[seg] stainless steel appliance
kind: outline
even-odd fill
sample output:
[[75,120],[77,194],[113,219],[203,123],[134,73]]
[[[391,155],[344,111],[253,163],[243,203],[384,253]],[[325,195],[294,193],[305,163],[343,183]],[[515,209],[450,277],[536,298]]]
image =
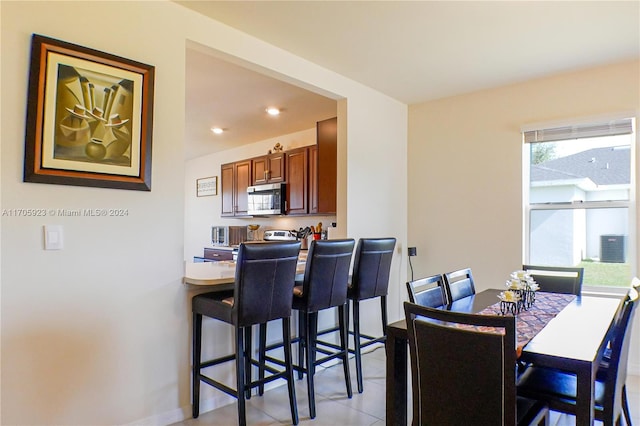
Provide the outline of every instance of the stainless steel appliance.
[[211,241],[213,246],[237,246],[247,240],[247,226],[213,226],[211,230]]
[[281,183],[274,184],[267,184],[247,187],[248,203],[248,215],[277,215],[285,213],[285,184]]
[[264,232],[263,239],[266,241],[294,241],[298,238],[289,230],[266,230]]

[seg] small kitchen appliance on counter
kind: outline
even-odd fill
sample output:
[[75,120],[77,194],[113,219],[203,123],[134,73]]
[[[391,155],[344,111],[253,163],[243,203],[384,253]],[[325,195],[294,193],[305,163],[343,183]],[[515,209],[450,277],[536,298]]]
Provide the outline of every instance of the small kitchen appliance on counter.
[[256,241],[260,240],[258,230],[261,226],[257,224],[249,224],[251,225],[247,225],[247,241]]
[[213,246],[237,246],[241,243],[247,240],[247,226],[212,226],[211,235],[211,241]]
[[262,238],[266,241],[294,241],[298,238],[290,231],[288,230],[265,230]]

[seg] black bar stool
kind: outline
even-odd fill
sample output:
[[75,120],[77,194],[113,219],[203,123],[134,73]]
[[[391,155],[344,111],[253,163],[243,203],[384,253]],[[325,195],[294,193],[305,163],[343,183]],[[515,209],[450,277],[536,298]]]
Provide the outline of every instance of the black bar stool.
[[[363,380],[361,350],[366,347],[386,340],[387,311],[386,298],[388,291],[390,269],[396,242],[396,238],[364,238],[359,240],[356,249],[352,279],[348,289],[347,297],[353,304],[353,322],[354,350],[356,365],[358,392],[363,393]],[[360,333],[360,301],[380,297],[381,306],[382,336],[377,337]]]
[[[302,373],[307,373],[307,381],[310,417],[316,418],[314,382],[315,367],[327,361],[338,358],[342,359],[348,398],[352,397],[348,358],[348,306],[346,302],[350,266],[355,242],[352,238],[342,240],[313,240],[309,248],[304,276],[301,281],[297,281],[293,291],[293,309],[299,312],[299,328],[298,335],[299,363],[293,368]],[[318,311],[337,307],[339,316],[340,345],[333,350],[316,346],[324,344],[317,339],[317,327]],[[265,346],[266,324],[260,326],[260,360],[261,366],[266,361],[277,363],[282,361],[266,355],[266,351],[281,345]],[[325,355],[318,360],[317,356],[318,351]],[[284,341],[285,351],[289,344]]]
[[[360,239],[356,248],[353,272],[348,289],[347,296],[348,300],[353,302],[353,332],[349,333],[354,335],[354,348],[348,350],[355,355],[358,390],[359,394],[363,392],[363,380],[361,350],[373,344],[384,342],[386,338],[387,312],[386,299],[388,288],[391,264],[396,242],[395,238],[368,238]],[[378,337],[360,333],[360,301],[380,297],[381,309],[382,335]],[[323,330],[317,334],[321,335],[330,333],[340,330],[336,327]],[[324,342],[322,343],[335,348],[337,346]]]
[[[288,381],[289,398],[293,425],[298,423],[298,417],[293,376],[291,349],[290,318],[292,307],[292,297],[299,251],[301,242],[285,242],[268,244],[241,244],[239,248],[236,267],[235,286],[233,290],[200,294],[192,298],[193,327],[193,417],[197,418],[199,414],[199,402],[200,380],[238,399],[239,425],[246,425],[245,398],[249,397],[252,388],[283,377]],[[269,370],[272,374],[264,379],[264,372],[257,382],[251,382],[251,365],[259,363],[251,358],[251,325],[263,324],[276,319],[282,319],[282,328],[284,344],[284,371]],[[201,360],[202,315],[220,320],[234,326],[235,332],[235,354],[203,362]],[[236,390],[232,388],[201,373],[202,369],[236,359]]]

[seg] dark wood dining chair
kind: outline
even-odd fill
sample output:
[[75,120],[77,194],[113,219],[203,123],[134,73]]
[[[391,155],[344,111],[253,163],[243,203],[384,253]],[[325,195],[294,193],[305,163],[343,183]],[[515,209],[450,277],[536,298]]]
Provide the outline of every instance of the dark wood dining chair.
[[548,407],[539,401],[516,397],[516,320],[514,316],[500,316],[468,314],[420,306],[406,301],[404,307],[409,339],[413,396],[413,425],[549,425]]
[[447,304],[443,278],[442,275],[433,275],[428,277],[408,282],[406,284],[408,292],[409,302],[420,305],[434,308],[443,306]]
[[523,265],[523,270],[529,273],[540,287],[540,291],[558,293],[571,294],[580,295],[583,281],[584,268],[578,267],[536,266],[538,265]]
[[451,303],[462,298],[475,294],[475,286],[471,268],[462,269],[446,273],[444,275],[445,288],[447,296],[447,302]]
[[[291,347],[290,320],[296,269],[301,242],[285,242],[268,244],[240,244],[238,252],[234,289],[226,292],[212,292],[195,295],[192,300],[193,324],[193,349],[192,406],[194,419],[199,416],[200,381],[208,384],[238,399],[238,420],[240,425],[246,425],[245,399],[249,397],[251,389],[277,379],[283,378],[287,380],[291,413],[293,425],[298,423],[298,418],[293,373]],[[276,319],[281,319],[284,345],[284,371],[269,370],[274,373],[253,383],[251,377],[251,364],[259,364],[252,359],[251,330],[253,325],[263,324]],[[203,315],[233,325],[235,333],[235,354],[219,357],[205,362],[201,361],[202,333],[202,321]],[[234,360],[236,369],[236,389],[201,373],[203,369]],[[226,345],[224,338],[220,344]]]
[[[605,374],[597,374],[595,385],[595,418],[608,426],[620,423],[621,416],[625,409],[623,401],[624,389],[627,372],[628,357],[633,319],[638,302],[638,292],[631,290],[630,297],[624,301],[620,320],[616,322],[611,343],[611,355]],[[577,395],[577,381],[575,375],[552,369],[532,365],[520,377],[518,383],[518,394],[524,396],[538,399],[546,402],[552,410],[575,415]]]
[[[607,375],[609,375],[609,367],[611,362],[612,348],[612,342],[616,337],[615,333],[621,330],[619,327],[615,326],[604,356],[599,366],[597,373],[597,379],[602,382],[606,381]],[[631,425],[631,417],[626,385],[626,379],[622,386],[622,405],[623,413],[627,425]],[[626,297],[627,300],[633,298],[635,294],[640,294],[640,278],[634,277],[631,282],[631,289]],[[618,324],[623,318],[624,309],[623,308],[615,320],[615,324]]]

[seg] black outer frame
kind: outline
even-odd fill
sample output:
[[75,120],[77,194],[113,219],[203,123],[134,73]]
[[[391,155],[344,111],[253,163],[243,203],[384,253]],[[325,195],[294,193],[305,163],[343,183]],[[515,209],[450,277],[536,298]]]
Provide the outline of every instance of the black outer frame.
[[[154,85],[155,67],[100,51],[40,35],[33,33],[32,38],[25,139],[24,170],[23,181],[29,182],[132,190],[151,191],[151,162]],[[123,176],[113,174],[42,168],[42,148],[46,62],[47,54],[50,50],[56,52],[86,60],[90,60],[141,74],[143,79],[140,143],[140,167],[137,176]]]

